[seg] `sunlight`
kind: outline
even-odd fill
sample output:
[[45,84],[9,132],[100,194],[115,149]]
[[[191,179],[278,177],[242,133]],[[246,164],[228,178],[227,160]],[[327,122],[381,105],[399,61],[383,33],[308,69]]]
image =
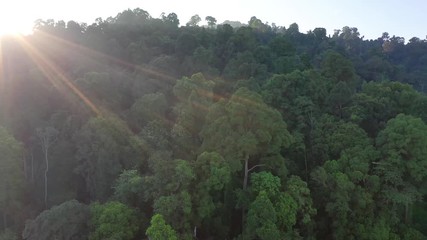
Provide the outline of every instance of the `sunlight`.
[[[38,50],[30,44],[22,37],[17,38],[21,44],[24,48],[29,56],[53,85],[55,87],[60,91],[64,89],[63,86],[65,85],[70,89],[90,108],[96,115],[100,115],[101,113],[100,111],[91,100],[87,97],[75,86],[73,82],[68,79],[62,72],[59,68],[56,67],[54,63],[49,60]],[[55,76],[59,77],[59,82],[55,77]]]
[[0,36],[11,35],[29,35],[32,31],[33,22],[28,19],[27,17],[23,17],[23,13],[27,13],[28,10],[19,9],[16,2],[5,2],[1,4],[0,13]]

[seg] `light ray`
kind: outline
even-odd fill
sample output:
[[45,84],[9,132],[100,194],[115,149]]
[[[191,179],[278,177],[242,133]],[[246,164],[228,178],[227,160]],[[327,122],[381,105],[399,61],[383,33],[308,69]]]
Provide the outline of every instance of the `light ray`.
[[[171,83],[176,83],[176,78],[167,74],[161,72],[155,69],[151,66],[136,65],[114,57],[100,52],[84,46],[71,42],[43,31],[36,31],[35,34],[39,34],[44,37],[52,41],[58,42],[65,45],[67,47],[81,53],[94,58],[106,59],[116,64],[134,69],[135,71],[143,73],[148,75],[154,77],[168,81]],[[215,94],[211,96],[211,93],[203,89],[197,89],[198,93],[206,97],[210,97],[214,100],[218,100],[222,98],[227,99],[227,97],[221,95]],[[149,80],[151,79],[145,79],[157,85],[159,85],[158,81]],[[100,61],[94,60],[96,62]]]
[[167,74],[161,73],[161,72],[146,66],[140,65],[136,65],[106,54],[100,52],[84,46],[68,41],[48,33],[41,31],[37,31],[33,34],[39,34],[44,37],[49,39],[63,44],[70,48],[75,50],[81,53],[87,54],[87,55],[103,59],[106,59],[116,64],[132,68],[139,72],[141,72],[151,76],[157,77],[161,79],[167,80],[173,83],[177,79]]
[[[21,37],[17,37],[17,38],[29,56],[53,85],[59,90],[61,90],[61,85],[64,84],[70,89],[97,115],[101,114],[100,110],[96,107],[94,103],[77,88],[53,63],[47,59],[41,54],[39,50],[34,47]],[[55,76],[58,76],[61,81],[60,82],[56,80]]]
[[[40,51],[23,39],[21,37],[20,42],[24,47],[27,53],[32,59],[43,73],[54,86],[60,91],[63,82],[69,88],[90,107],[91,110],[98,115],[102,114],[98,107],[86,96],[62,73],[60,69],[44,56]],[[49,36],[50,40],[57,41],[65,44],[69,47],[76,51],[85,53],[86,54],[90,53],[92,55],[102,58],[107,58],[115,62],[119,62],[123,65],[125,62],[82,46],[75,44],[69,42],[57,37],[52,36],[48,34],[44,34],[45,36]],[[102,115],[106,117],[107,116],[119,119],[121,119],[118,115],[112,112],[107,109],[103,108]],[[172,126],[173,123],[168,119],[157,114],[160,119]],[[157,76],[161,76],[170,80],[174,78],[169,76],[156,73]],[[61,81],[56,81],[55,75],[59,77]],[[154,73],[156,72],[151,71],[150,73]],[[125,63],[129,66],[131,64]]]

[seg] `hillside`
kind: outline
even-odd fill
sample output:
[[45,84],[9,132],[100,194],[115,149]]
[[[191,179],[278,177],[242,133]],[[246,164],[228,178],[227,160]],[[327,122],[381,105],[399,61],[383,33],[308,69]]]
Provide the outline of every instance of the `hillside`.
[[142,9],[124,10],[116,16],[88,24],[71,21],[37,20],[33,35],[1,39],[0,124],[0,211],[3,217],[0,239],[46,240],[51,239],[124,239],[266,239],[424,239],[427,235],[427,95],[427,40],[402,38],[385,33],[374,40],[365,40],[355,27],[344,27],[330,35],[322,27],[303,34],[295,23],[285,27],[266,24],[254,16],[246,23],[234,28],[228,24],[217,24],[215,17],[206,17],[206,27],[199,16],[194,16],[185,24],[173,12],[156,19]]

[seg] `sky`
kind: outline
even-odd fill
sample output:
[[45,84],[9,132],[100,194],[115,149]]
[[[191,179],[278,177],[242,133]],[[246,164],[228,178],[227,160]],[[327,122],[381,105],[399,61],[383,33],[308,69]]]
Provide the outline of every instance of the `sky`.
[[246,23],[253,15],[265,22],[287,27],[293,23],[297,23],[301,32],[306,32],[317,27],[323,27],[327,29],[328,34],[333,34],[334,29],[340,29],[345,26],[356,27],[365,39],[375,39],[381,36],[383,32],[388,32],[390,36],[394,35],[404,37],[407,41],[414,36],[425,40],[427,33],[427,0],[256,0],[217,0],[213,1],[189,0],[174,1],[170,0],[85,0],[12,0],[0,2],[0,33],[17,31],[26,33],[30,31],[36,19],[73,20],[79,22],[93,23],[96,18],[100,17],[105,19],[127,9],[140,8],[149,12],[152,17],[158,18],[162,12],[168,13],[175,12],[180,20],[181,24],[185,24],[193,15],[198,14],[203,19],[207,16],[214,16],[220,23],[226,20],[238,21]]

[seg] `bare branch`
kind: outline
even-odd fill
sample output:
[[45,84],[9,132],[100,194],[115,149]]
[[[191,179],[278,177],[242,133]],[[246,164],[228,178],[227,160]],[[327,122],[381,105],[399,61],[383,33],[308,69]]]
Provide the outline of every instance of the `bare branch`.
[[256,165],[250,168],[248,171],[249,172],[256,168],[257,167],[265,166],[265,164],[259,164],[257,165]]

